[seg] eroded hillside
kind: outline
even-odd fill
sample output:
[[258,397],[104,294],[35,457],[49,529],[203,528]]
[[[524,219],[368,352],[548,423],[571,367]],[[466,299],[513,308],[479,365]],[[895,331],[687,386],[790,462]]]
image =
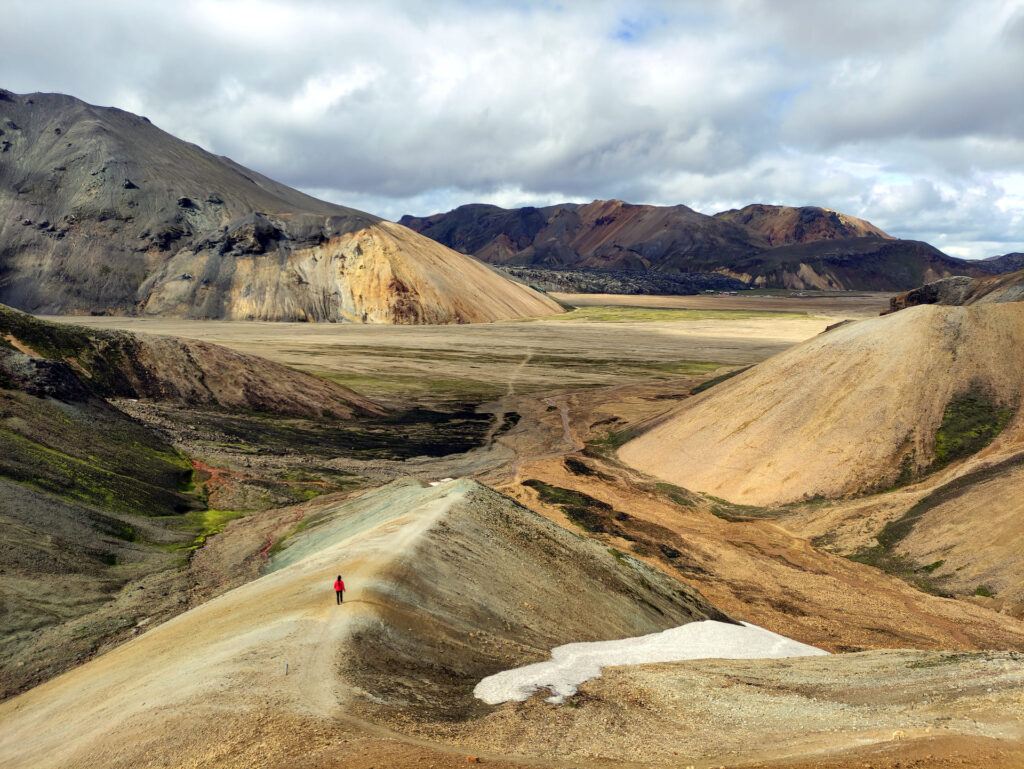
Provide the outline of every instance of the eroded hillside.
[[4,147],[0,178],[0,301],[27,311],[55,314],[153,314],[177,317],[389,323],[466,323],[559,313],[556,303],[429,239],[365,213],[312,198],[165,133],[143,118],[120,110],[96,107],[60,94],[19,95],[0,90],[0,119]]

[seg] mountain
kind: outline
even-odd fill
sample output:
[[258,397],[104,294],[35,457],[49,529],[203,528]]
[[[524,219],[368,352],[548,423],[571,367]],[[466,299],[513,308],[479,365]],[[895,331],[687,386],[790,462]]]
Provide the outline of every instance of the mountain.
[[1024,311],[1018,273],[1013,302],[1002,288],[964,307],[924,303],[876,318],[841,325],[759,364],[691,398],[619,450],[618,459],[661,480],[736,503],[759,507],[787,530],[829,550],[884,569],[927,591],[989,601],[988,607],[1024,616],[1024,565],[1019,557],[1024,528],[1020,490],[1024,481]]
[[923,283],[954,275],[980,276],[987,274],[971,263],[950,257],[924,242],[873,237],[813,241],[767,249],[752,257],[736,260],[724,268],[709,264],[705,267],[742,280],[753,287],[802,289],[891,291],[919,286]]
[[978,260],[977,264],[980,269],[993,274],[1000,274],[1024,269],[1024,253],[1017,252],[996,256]]
[[318,200],[167,134],[144,118],[120,110],[93,106],[68,96],[53,94],[19,95],[0,90],[0,302],[36,313],[150,314],[179,317],[273,320],[330,320],[381,323],[437,323],[482,322],[557,313],[561,309],[548,298],[500,276],[483,265],[404,228],[356,210]]
[[495,264],[560,270],[569,267],[611,270],[643,270],[668,274],[720,273],[762,288],[816,289],[904,290],[950,275],[982,276],[987,271],[974,263],[949,257],[926,243],[896,239],[866,221],[823,208],[753,205],[708,217],[684,206],[661,207],[609,201],[507,210],[487,205],[469,205],[428,217],[403,216],[399,222],[447,246]]
[[749,233],[742,227],[706,216],[684,206],[662,207],[635,205],[609,199],[584,205],[572,204],[508,210],[488,205],[466,205],[447,213],[420,219],[404,215],[400,223],[463,253],[472,254],[490,263],[556,267],[569,266],[614,269],[661,269],[667,272],[686,272],[689,265],[719,256],[731,260],[755,254],[759,249]]

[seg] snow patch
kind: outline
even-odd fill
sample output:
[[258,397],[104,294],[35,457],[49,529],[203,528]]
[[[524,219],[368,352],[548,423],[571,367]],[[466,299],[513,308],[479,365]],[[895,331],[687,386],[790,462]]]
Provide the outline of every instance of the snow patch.
[[550,660],[504,671],[481,680],[474,689],[474,696],[491,705],[509,701],[524,701],[540,689],[547,688],[552,694],[545,700],[558,705],[577,691],[577,687],[586,681],[600,676],[603,667],[702,659],[752,659],[828,655],[824,650],[798,642],[749,623],[737,625],[711,620],[706,620],[643,636],[611,641],[567,644],[553,649]]

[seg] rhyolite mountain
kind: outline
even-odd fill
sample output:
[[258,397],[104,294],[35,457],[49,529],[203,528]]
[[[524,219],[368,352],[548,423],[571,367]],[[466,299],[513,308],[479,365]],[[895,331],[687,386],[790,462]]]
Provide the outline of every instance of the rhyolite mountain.
[[671,274],[716,273],[736,278],[755,287],[806,289],[906,290],[951,275],[980,276],[1000,267],[994,263],[987,270],[971,262],[950,257],[924,242],[896,239],[866,221],[824,208],[756,205],[708,216],[681,205],[660,207],[610,200],[581,204],[563,204],[539,208],[503,209],[495,206],[474,204],[426,217],[403,216],[400,223],[454,249],[495,264],[552,269],[578,268],[651,271]]
[[205,318],[420,323],[480,322],[557,313],[561,309],[549,299],[495,273],[491,268],[398,225],[359,211],[318,200],[163,132],[144,118],[117,109],[97,107],[58,93],[19,95],[0,90],[0,302],[34,313],[111,313]]

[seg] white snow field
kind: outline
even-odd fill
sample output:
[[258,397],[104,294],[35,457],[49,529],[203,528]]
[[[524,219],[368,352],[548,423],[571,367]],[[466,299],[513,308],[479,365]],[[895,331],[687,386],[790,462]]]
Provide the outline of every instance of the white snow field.
[[568,697],[576,693],[578,686],[586,681],[600,676],[603,667],[680,661],[695,659],[743,659],[778,658],[825,655],[830,654],[822,649],[801,643],[748,623],[737,625],[711,620],[690,623],[658,633],[612,641],[567,644],[552,649],[550,660],[504,671],[482,679],[474,689],[474,695],[488,704],[494,705],[509,701],[525,701],[537,690],[547,688],[553,694],[544,701],[559,705]]

